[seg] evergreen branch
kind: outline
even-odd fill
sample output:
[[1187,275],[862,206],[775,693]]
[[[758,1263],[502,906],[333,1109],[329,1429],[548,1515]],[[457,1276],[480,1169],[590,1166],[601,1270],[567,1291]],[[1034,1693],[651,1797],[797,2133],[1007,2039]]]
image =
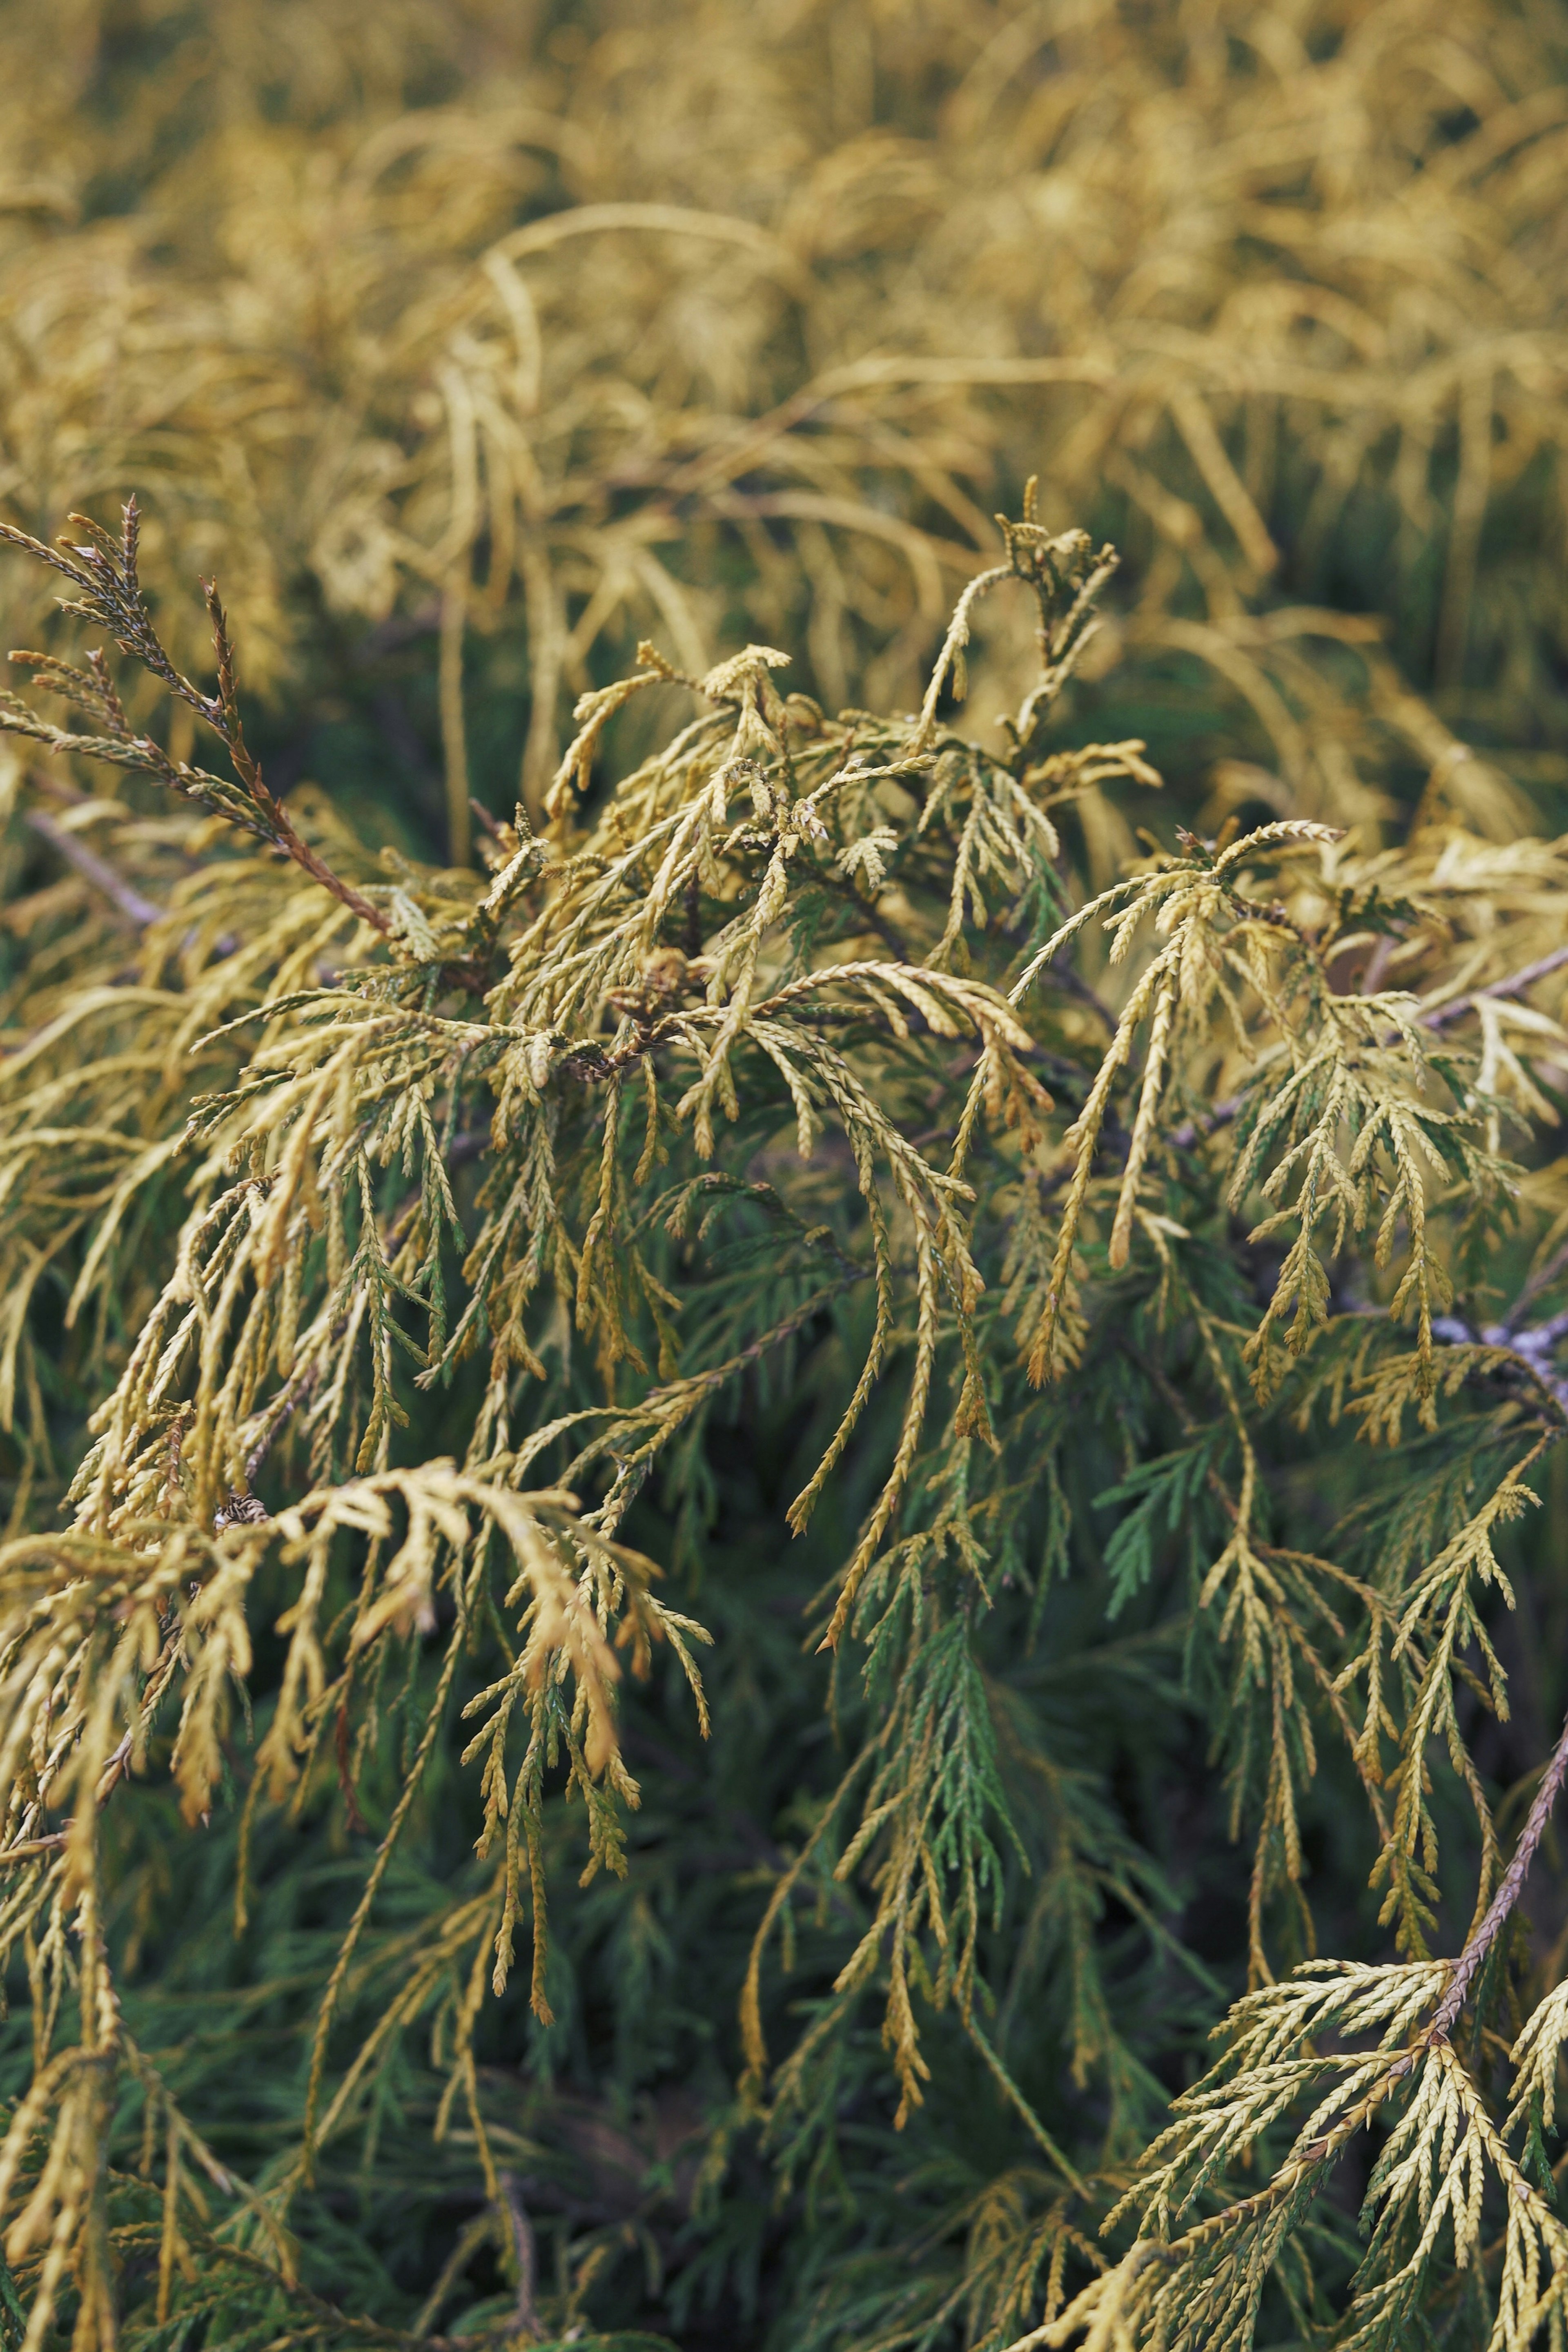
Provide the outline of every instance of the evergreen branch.
[[1530,1809],[1513,1856],[1484,1916],[1454,1965],[1451,1979],[1427,2031],[1430,2041],[1447,2041],[1464,2006],[1471,1986],[1516,1905],[1568,1770],[1568,1726],[1566,1722]]
[[[1432,1006],[1418,1007],[1414,1016],[1422,1026],[1437,1033],[1453,1024],[1479,1004],[1490,1000],[1505,1001],[1522,995],[1530,986],[1568,963],[1567,948],[1552,950],[1504,979]],[[1200,1119],[1186,1120],[1172,1130],[1168,1140],[1178,1150],[1189,1150],[1204,1137],[1234,1121],[1244,1105],[1242,1097],[1228,1097],[1207,1109]],[[1385,1033],[1384,1043],[1396,1043],[1399,1033],[1394,1029]]]
[[[30,1969],[34,2084],[6,2141],[26,2279],[39,2309],[72,2288],[108,2313],[106,2198],[162,2201],[136,2347],[196,2319],[242,2336],[263,2290],[204,2272],[204,2141],[189,2136],[151,2063],[139,2072],[103,1930],[75,1957],[70,1904],[141,1855],[158,1808],[124,1804],[100,1838],[97,1814],[174,1709],[169,1777],[214,1867],[233,1858],[243,1924],[221,2011],[246,2007],[300,2064],[265,2202],[298,2201],[303,2244],[330,2210],[337,2154],[386,2179],[377,2137],[428,2095],[442,2224],[415,2336],[459,2293],[484,2246],[509,2284],[469,2336],[576,2326],[613,2238],[589,2243],[547,2293],[529,2212],[557,2210],[559,2095],[541,2086],[524,2137],[482,2060],[495,2002],[527,1998],[531,2033],[559,2031],[554,1969],[628,2064],[671,2023],[661,1970],[706,1994],[717,1945],[690,1887],[753,1901],[749,1861],[769,1864],[739,1989],[742,2105],[706,2129],[702,2199],[742,2193],[720,2179],[742,2113],[760,2121],[781,2180],[879,2178],[884,2124],[914,2135],[910,2275],[868,2290],[863,2327],[834,2284],[822,2324],[855,2351],[927,2344],[959,2317],[995,2347],[1041,2308],[1030,2339],[1241,2352],[1277,2292],[1301,2328],[1317,2249],[1304,2225],[1350,2138],[1394,2116],[1373,2171],[1367,2262],[1346,2323],[1386,2352],[1400,2329],[1435,2322],[1486,2182],[1511,2210],[1500,2270],[1478,2287],[1523,2352],[1530,2281],[1558,2261],[1539,2193],[1568,2000],[1540,2003],[1516,2042],[1513,2106],[1502,2126],[1448,2044],[1459,2007],[1499,1979],[1504,1930],[1568,1751],[1568,1727],[1508,1872],[1463,1693],[1501,1711],[1507,1696],[1490,1618],[1508,1601],[1500,1534],[1556,1431],[1561,1317],[1477,1335],[1450,1313],[1490,1251],[1532,1251],[1536,1299],[1560,1244],[1562,1173],[1531,1138],[1552,1112],[1519,1038],[1561,1041],[1540,1006],[1498,1009],[1542,975],[1538,919],[1568,865],[1551,843],[1364,851],[1314,817],[1228,829],[1217,843],[1179,829],[1108,888],[1091,892],[1051,813],[1076,794],[1157,782],[1140,740],[1061,747],[1050,732],[1110,566],[1082,534],[1005,524],[1006,559],[961,601],[921,714],[827,717],[753,646],[702,676],[642,648],[636,674],[594,691],[557,777],[549,843],[494,824],[488,886],[390,859],[382,925],[342,956],[340,896],[329,911],[260,858],[193,859],[176,903],[193,940],[168,986],[117,986],[111,920],[128,908],[46,891],[21,919],[64,936],[87,979],[17,982],[25,1042],[0,1070],[0,1399],[23,1464],[46,1461],[89,1391],[62,1530],[0,1546],[0,1953]],[[1181,2049],[1212,2015],[1215,1978],[1186,1952],[1151,1837],[1117,1796],[1197,1708],[1213,1738],[1197,1819],[1250,1840],[1246,1966],[1218,2063],[1158,2126],[1149,2021]],[[147,666],[228,747],[233,777],[182,767],[133,730],[105,666],[33,657],[42,688],[87,711],[91,732],[15,726],[120,762],[285,848],[237,709],[227,621],[211,598],[218,691],[204,698],[158,646]],[[1479,1848],[1478,1914],[1460,1960],[1329,1961],[1274,1979],[1313,1932],[1307,1857],[1325,1802],[1419,1954],[1468,1834]],[[1038,615],[1036,674],[995,755],[937,721],[982,593],[1028,588]],[[591,798],[613,720],[646,686],[678,683],[701,711]],[[1120,1004],[1066,981],[1108,1031],[1098,1048],[1062,1009],[1055,962],[1090,922],[1127,965]],[[928,2187],[967,2158],[954,2084],[979,2084],[1009,2186],[970,2192],[961,2219]],[[137,649],[134,518],[120,546],[66,551]],[[319,1925],[268,1956],[294,1855],[329,1840]],[[1344,995],[1349,950],[1396,930],[1419,992]],[[617,1540],[634,1507],[652,1549],[714,1597],[709,1635],[660,1595],[660,1563]],[[1127,2187],[1140,2237],[1110,2263],[1068,2216]],[[700,1737],[721,1740],[720,1790],[672,1756],[665,1660]],[[232,1839],[215,1798],[232,1767],[235,1710],[267,1702]],[[831,1696],[851,1754],[830,1769],[794,1715],[808,1675]],[[780,1617],[814,1591],[831,1662],[791,1664]],[[102,2171],[142,2099],[148,2187],[124,2192]],[[1441,1020],[1486,967],[1478,1057],[1446,1044]],[[141,871],[129,818],[103,818],[109,871]],[[1147,1630],[1109,1645],[1078,1629],[1135,1603]],[[1235,1127],[1228,1154],[1171,1149],[1207,1117]],[[210,2103],[205,2043],[180,2043],[185,2079]],[[799,1576],[773,1581],[775,1535],[807,1545]],[[327,2313],[267,2315],[292,2336],[331,2331]],[[577,1889],[557,1861],[576,1832],[587,1865]]]
[[987,2039],[971,2011],[966,2026],[969,2037],[1010,2103],[1022,2116],[1029,2132],[1075,2193],[1086,2199],[1089,2193],[1084,2182],[1044,2127]]
[[[270,793],[245,740],[236,698],[233,651],[225,617],[214,583],[203,583],[218,672],[218,694],[207,697],[174,667],[157,635],[142,593],[138,571],[139,515],[134,497],[124,506],[122,536],[118,543],[88,518],[73,514],[69,522],[88,534],[87,541],[50,548],[13,526],[0,523],[0,538],[61,572],[78,590],[80,600],[64,608],[110,631],[122,651],[135,658],[223,740],[240,781],[237,795],[217,779],[172,760],[151,737],[131,733],[102,668],[95,672],[96,699],[112,730],[103,738],[71,736],[37,720],[11,697],[0,698],[0,730],[10,730],[66,750],[152,774],[178,794],[198,798],[282,851],[360,919],[384,935],[392,930],[391,918],[340,876],[299,835],[285,808]],[[9,659],[37,670],[46,687],[56,682],[59,667],[48,656],[13,651]]]

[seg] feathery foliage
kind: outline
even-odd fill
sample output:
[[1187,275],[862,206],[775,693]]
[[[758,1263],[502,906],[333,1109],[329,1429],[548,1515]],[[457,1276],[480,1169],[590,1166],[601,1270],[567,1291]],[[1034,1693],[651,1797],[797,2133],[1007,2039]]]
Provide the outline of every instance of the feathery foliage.
[[[1551,7],[831,6],[527,11],[435,0],[116,10],[78,5],[0,21],[3,585],[19,676],[0,707],[7,940],[0,1035],[0,2332],[14,2351],[740,2340],[819,2352],[1563,2345],[1568,2251],[1556,2203],[1564,1932],[1555,1893],[1568,1265],[1561,541],[1563,21]],[[131,478],[155,486],[146,530],[85,520]]]
[[[184,591],[196,564],[227,582],[276,779],[327,774],[366,826],[388,826],[389,772],[406,818],[399,845],[465,859],[471,790],[505,817],[520,786],[536,823],[570,699],[625,671],[649,635],[694,675],[749,638],[790,647],[799,681],[827,706],[902,707],[1001,506],[1038,472],[1044,519],[1115,541],[1130,592],[1100,648],[1164,771],[1226,813],[1374,822],[1449,761],[1448,802],[1497,835],[1529,822],[1520,788],[1568,777],[1562,549],[1568,39],[1550,0],[1321,0],[1147,10],[946,0],[685,0],[672,14],[607,0],[571,9],[487,0],[69,0],[0,20],[1,481],[15,520],[47,537],[71,506],[106,509],[133,482],[150,496],[148,569],[177,658],[196,661],[202,625]],[[1030,643],[1002,627],[976,707],[988,722],[1025,690]],[[0,574],[5,644],[37,642],[38,582],[17,566]],[[1101,879],[1134,847],[1123,815],[1090,803]]]
[[[65,608],[133,654],[220,743],[226,779],[131,728],[106,658],[18,657],[89,733],[8,696],[0,725],[162,795],[157,814],[89,799],[106,875],[175,851],[186,874],[117,971],[22,982],[29,1038],[4,1065],[7,1394],[23,1474],[1,1566],[7,1952],[26,1957],[33,2069],[0,2153],[28,2340],[136,2341],[423,2336],[457,2296],[467,2335],[580,2330],[625,2256],[665,2257],[644,2219],[563,2231],[547,2289],[525,2200],[562,2193],[523,2122],[517,2032],[548,2083],[563,2031],[590,2046],[602,1937],[625,2084],[653,2062],[638,2012],[664,1967],[695,1972],[663,2028],[709,2052],[676,2307],[756,2269],[754,2147],[816,2224],[783,2260],[789,2332],[841,2342],[988,2342],[1243,2345],[1270,2294],[1310,2326],[1324,2294],[1313,2194],[1362,2128],[1387,2117],[1346,2340],[1392,2346],[1450,2305],[1483,2340],[1521,2347],[1560,2325],[1562,2231],[1549,2201],[1559,1993],[1514,2029],[1513,2080],[1491,2085],[1521,1961],[1502,1936],[1568,1754],[1561,1748],[1508,1878],[1476,1739],[1509,1703],[1493,1628],[1508,1542],[1564,1428],[1562,1171],[1531,1140],[1562,1079],[1563,845],[1490,845],[1434,812],[1400,844],[1370,849],[1308,818],[1180,841],[1083,897],[1060,828],[1084,791],[1155,784],[1140,740],[1071,745],[1061,708],[1115,556],[1035,521],[1032,486],[994,564],[961,597],[918,712],[828,716],[757,646],[693,678],[647,645],[632,676],[582,698],[537,834],[520,804],[477,873],[359,859],[322,811],[280,809],[245,745],[223,606],[208,593],[217,691],[194,686],[162,649],[139,584],[137,518],[26,549],[68,581]],[[1250,1865],[1228,2053],[1161,2128],[1153,2056],[1187,2047],[1221,1987],[1181,1938],[1163,1857],[1113,1796],[1139,1717],[1197,1707]],[[698,1789],[710,1703],[697,1654],[713,1640],[731,1750],[800,1686],[747,1625],[804,1600],[838,1760],[774,1717],[778,1801],[726,1858],[727,1820],[642,1828],[636,1755]],[[991,749],[947,718],[977,611],[1005,591],[1034,605],[1039,677]],[[1306,1846],[1330,1788],[1401,1959],[1318,1961]],[[927,2132],[916,2243],[850,2254],[887,2127]],[[109,1365],[57,1532],[29,1510],[64,1391]],[[212,1899],[171,1930],[169,1840],[208,1839],[235,1939],[218,1959]],[[660,748],[601,791],[598,755],[612,716],[644,695],[671,708]],[[1455,1873],[1479,1853],[1478,1926],[1454,1978],[1431,1955]],[[386,2199],[402,2233],[468,2207],[418,2312]],[[739,2080],[725,2093],[704,2003],[734,1948]],[[965,2193],[958,2106],[1017,2152]],[[1086,1768],[1063,1669],[1114,1727]],[[344,2284],[343,2233],[357,2200],[378,2268]],[[710,1853],[727,1901],[684,1906],[680,1875]],[[799,1568],[741,1530],[772,1518],[803,1539]],[[448,2170],[406,2173],[420,2106]],[[562,1900],[574,1951],[564,1990],[550,1924]],[[267,2065],[237,2102],[232,2071],[249,2044]]]

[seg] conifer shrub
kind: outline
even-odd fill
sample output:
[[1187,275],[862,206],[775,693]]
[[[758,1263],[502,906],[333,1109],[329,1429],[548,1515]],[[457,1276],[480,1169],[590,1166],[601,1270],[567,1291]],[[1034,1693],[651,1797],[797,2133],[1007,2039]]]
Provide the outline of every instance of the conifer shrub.
[[[64,879],[16,899],[0,1096],[0,1392],[14,1500],[0,1558],[0,1944],[11,1989],[0,2155],[5,2328],[14,2347],[262,2347],[672,2340],[833,2347],[1559,2345],[1568,2246],[1556,2202],[1563,1928],[1553,1888],[1568,1249],[1562,1123],[1568,849],[1548,837],[1485,840],[1433,788],[1381,835],[1296,816],[1156,836],[1103,882],[1083,802],[1145,810],[1160,782],[1135,731],[1089,736],[1073,686],[1115,554],[1037,520],[1032,489],[956,608],[917,710],[824,709],[756,644],[699,675],[645,643],[628,676],[586,693],[539,813],[483,828],[485,872],[363,847],[321,794],[275,795],[246,737],[227,621],[209,589],[210,688],[173,660],[139,582],[138,517],[7,543],[52,572],[81,647],[13,656],[32,683],[0,707]],[[1035,675],[1001,726],[965,728],[966,655],[1005,598],[1030,616]]]

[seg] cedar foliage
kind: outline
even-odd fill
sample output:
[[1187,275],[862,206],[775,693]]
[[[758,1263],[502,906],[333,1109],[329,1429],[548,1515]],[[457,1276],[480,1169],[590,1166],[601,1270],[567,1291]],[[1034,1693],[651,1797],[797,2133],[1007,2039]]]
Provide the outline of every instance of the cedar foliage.
[[[192,572],[225,582],[277,777],[327,774],[364,830],[418,811],[399,846],[461,855],[470,790],[504,818],[521,787],[535,819],[574,696],[624,672],[648,635],[695,673],[748,639],[782,646],[824,706],[906,707],[956,597],[1033,472],[1053,528],[1085,527],[1123,551],[1120,692],[1166,773],[1210,807],[1377,822],[1449,758],[1448,800],[1490,834],[1531,822],[1517,785],[1563,784],[1568,743],[1562,544],[1565,393],[1564,24],[1556,0],[1320,0],[1141,8],[943,0],[685,0],[670,12],[527,0],[64,0],[0,12],[0,476],[11,519],[47,539],[72,507],[110,515],[133,484],[148,507],[147,576],[185,667],[205,659]],[[18,565],[0,572],[5,643],[37,642],[39,583]],[[1024,689],[1028,629],[983,704],[988,722]],[[1124,823],[1094,810],[1099,875],[1134,846]]]
[[[3,703],[21,879],[0,1099],[0,1394],[11,1507],[0,1563],[0,1937],[8,1962],[0,2327],[14,2346],[716,2340],[852,2347],[1561,2344],[1568,2254],[1555,2199],[1563,1937],[1546,1859],[1568,1746],[1553,1746],[1568,1220],[1562,1160],[1564,844],[1553,838],[1552,530],[1517,520],[1554,480],[1555,16],[1377,9],[1285,19],[927,11],[898,48],[873,11],[767,21],[697,12],[654,75],[636,26],[471,24],[475,88],[366,131],[455,20],[275,11],[167,26],[183,70],[72,84],[82,185],[28,195],[5,270],[37,291],[8,388],[14,610],[70,616]],[[445,806],[392,826],[347,759],[286,793],[291,748],[427,640],[395,685],[441,733]],[[1057,352],[1025,356],[1039,218],[1080,223],[1081,334],[1058,274]],[[164,539],[56,513],[136,462],[157,478]],[[62,368],[89,316],[117,351],[117,408],[73,412]],[[226,547],[247,703],[217,590],[193,606],[172,559]],[[71,222],[91,170],[128,178],[141,210]],[[521,181],[508,102],[575,181]],[[996,541],[971,499],[1043,455]],[[261,179],[303,241],[238,238]],[[1305,595],[1399,607],[1404,643]],[[1328,128],[1355,121],[1374,163],[1336,178]],[[321,548],[377,549],[354,603]],[[941,582],[972,572],[921,682]],[[754,208],[692,218],[726,173]],[[1498,340],[1460,328],[1487,274]],[[482,716],[513,764],[477,774]]]

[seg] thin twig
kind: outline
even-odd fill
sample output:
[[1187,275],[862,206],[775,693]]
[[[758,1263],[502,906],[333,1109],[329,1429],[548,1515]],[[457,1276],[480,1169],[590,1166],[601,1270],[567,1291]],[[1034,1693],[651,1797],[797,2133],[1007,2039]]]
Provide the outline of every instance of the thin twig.
[[[94,1791],[94,1810],[101,1812],[123,1780],[129,1777],[137,1726],[128,1727],[100,1771]],[[0,1850],[0,1868],[57,1852],[67,1843],[73,1823],[68,1819],[58,1831]],[[176,1623],[167,1635],[146,1683],[155,1706],[168,1683],[166,1674],[160,1683],[160,1672],[170,1665],[183,1639],[183,1628]],[[144,1693],[141,1714],[145,1722],[148,1699]]]
[[[170,910],[136,889],[75,833],[41,810],[27,810],[24,820],[95,887],[103,893],[141,931],[166,918]],[[41,767],[28,771],[28,784],[73,807],[87,805],[94,796],[80,792]],[[213,952],[221,959],[235,952],[240,943],[235,934],[225,932],[213,942]],[[182,941],[182,950],[187,950],[198,940],[198,931],[192,928]],[[336,975],[320,961],[316,968],[325,985]]]
[[1568,945],[1563,945],[1508,977],[1418,1015],[1424,1026],[1441,1031],[1483,1000],[1509,999],[1520,995],[1538,980],[1568,964]]
[[534,2234],[522,2198],[520,2183],[516,2174],[507,2170],[499,2176],[499,2185],[512,2231],[517,2264],[517,2283],[516,2299],[516,2315],[517,2326],[538,2341],[544,2334],[535,2301],[537,2264]]
[[1425,2038],[1430,2042],[1448,2041],[1474,1979],[1516,1905],[1568,1769],[1568,1724],[1566,1720],[1527,1818],[1515,1853],[1480,1924],[1460,1955],[1448,1985]]
[[[134,1728],[127,1730],[103,1769],[95,1791],[95,1804],[101,1809],[128,1773],[134,1742]],[[165,1655],[170,1645],[165,1643]]]
[[[267,1419],[245,1462],[245,1474],[247,1486],[253,1483],[278,1434],[303,1402],[312,1395],[319,1379],[320,1365],[313,1360],[297,1374],[273,1402]],[[344,1327],[340,1322],[330,1336],[337,1339]]]
[[817,866],[815,878],[852,908],[863,925],[881,938],[900,961],[913,970],[919,969],[909,942],[892,921],[881,912],[874,903],[862,898],[852,880],[827,865]]
[[26,1841],[0,1852],[0,1867],[25,1863],[59,1851],[67,1843],[68,1831],[63,1830],[37,1838]]
[[1447,1345],[1483,1346],[1510,1351],[1523,1362],[1533,1379],[1551,1394],[1561,1409],[1568,1415],[1568,1382],[1552,1367],[1552,1357],[1568,1331],[1568,1310],[1538,1326],[1520,1328],[1517,1305],[1507,1321],[1477,1328],[1459,1315],[1448,1315],[1432,1318],[1432,1337]]
[[1070,994],[1093,1011],[1113,1035],[1119,1025],[1117,1015],[1105,1003],[1093,988],[1059,957],[1046,967],[1048,973]]
[[1199,1141],[1234,1120],[1241,1106],[1241,1097],[1238,1096],[1222,1099],[1199,1118],[1183,1122],[1171,1131],[1166,1140],[1177,1150],[1190,1150]]
[[[1568,963],[1567,944],[1500,981],[1416,1014],[1416,1024],[1433,1031],[1442,1031],[1484,1000],[1507,1000],[1521,994],[1534,982]],[[1216,1103],[1200,1119],[1189,1120],[1171,1131],[1167,1140],[1178,1149],[1190,1149],[1195,1143],[1235,1119],[1242,1104],[1239,1095]],[[1398,1033],[1390,1030],[1384,1041],[1386,1045],[1397,1042]]]
[[144,896],[122,877],[86,843],[45,811],[27,810],[25,822],[63,856],[70,866],[141,930],[163,919],[167,910]]
[[1511,1336],[1536,1299],[1568,1266],[1568,1241],[1564,1241],[1527,1280],[1499,1328]]

